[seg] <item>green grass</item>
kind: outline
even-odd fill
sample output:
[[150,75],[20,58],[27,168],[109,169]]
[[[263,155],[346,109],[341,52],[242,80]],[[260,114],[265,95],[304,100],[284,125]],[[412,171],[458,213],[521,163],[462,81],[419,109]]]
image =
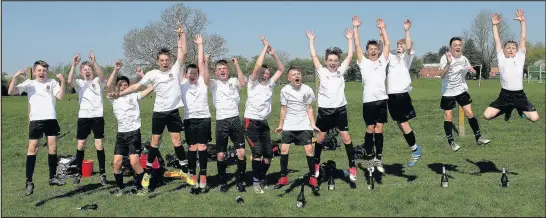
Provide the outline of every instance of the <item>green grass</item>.
[[[462,148],[456,154],[448,147],[443,128],[443,112],[439,109],[440,95],[440,80],[419,79],[413,83],[414,90],[411,94],[418,117],[411,122],[419,144],[423,146],[423,156],[415,167],[408,169],[409,149],[399,129],[391,119],[385,126],[384,155],[387,174],[383,176],[383,182],[372,191],[368,190],[361,169],[358,174],[357,189],[351,189],[347,183],[338,179],[335,191],[327,191],[327,184],[322,184],[321,197],[313,196],[306,187],[307,206],[303,209],[295,208],[295,202],[299,188],[281,197],[277,196],[286,190],[268,190],[262,195],[255,194],[248,186],[249,192],[240,194],[232,187],[228,193],[221,193],[216,190],[198,196],[190,195],[187,188],[173,192],[180,184],[177,180],[157,189],[147,197],[128,195],[114,197],[109,194],[110,186],[97,188],[98,176],[85,179],[82,185],[95,190],[83,193],[74,193],[75,188],[69,179],[64,187],[50,187],[47,183],[47,156],[45,147],[40,147],[34,176],[35,192],[30,196],[24,196],[25,167],[28,130],[26,97],[2,97],[2,216],[545,216],[545,133],[544,117],[537,124],[519,118],[515,112],[510,122],[504,122],[503,117],[492,121],[485,121],[481,116],[487,105],[496,98],[500,89],[498,80],[482,81],[482,87],[478,89],[477,81],[469,81],[470,93],[474,101],[472,105],[484,136],[492,140],[490,145],[480,147],[475,144],[470,127],[465,120],[467,136],[454,136]],[[57,114],[62,133],[70,132],[58,142],[58,154],[63,155],[76,153],[76,124],[78,108],[77,101],[57,101]],[[354,144],[363,143],[364,127],[362,116],[362,88],[360,83],[347,83],[346,90],[348,105],[350,131]],[[105,101],[104,113],[106,122],[104,143],[107,154],[107,171],[109,180],[113,180],[111,164],[117,127],[110,103]],[[501,173],[483,173],[479,176],[470,174],[481,169],[465,159],[473,162],[490,161],[499,169],[503,166],[518,175],[508,175],[512,186],[506,189],[499,186]],[[291,182],[303,175],[307,168],[302,147],[292,146],[288,168],[299,171],[288,175]],[[524,83],[525,91],[541,115],[545,116],[544,84]],[[148,98],[141,103],[143,141],[149,140],[151,132],[151,113],[154,99]],[[440,175],[429,168],[429,164],[455,164],[457,171],[447,172],[452,176],[449,189],[439,187]],[[336,160],[339,169],[346,169],[348,165],[343,145],[340,150],[323,152],[322,160]],[[275,93],[273,111],[268,119],[272,131],[279,122],[279,85]],[[174,152],[166,133],[161,147],[162,155]],[[89,203],[98,203],[98,211],[82,212],[74,209]],[[96,153],[91,139],[84,157],[96,160]],[[275,158],[268,173],[279,172],[279,159]],[[209,175],[216,175],[216,162],[209,162]],[[246,202],[242,205],[234,203],[237,195],[242,195]],[[241,111],[243,113],[246,91],[242,91]],[[230,166],[227,173],[235,172],[235,166]],[[417,177],[408,183],[408,177]],[[277,135],[272,133],[273,139],[279,139]],[[247,171],[252,170],[248,162]],[[42,201],[41,207],[35,205]],[[131,178],[125,177],[127,183]]]

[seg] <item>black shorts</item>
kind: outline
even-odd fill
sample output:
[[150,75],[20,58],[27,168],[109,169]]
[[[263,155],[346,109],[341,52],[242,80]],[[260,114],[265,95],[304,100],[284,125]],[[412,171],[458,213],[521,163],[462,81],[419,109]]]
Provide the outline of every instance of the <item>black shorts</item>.
[[257,120],[245,118],[244,131],[247,140],[250,146],[251,151],[254,158],[262,158],[260,157],[269,158],[273,158],[273,151],[270,134],[270,129],[267,120]]
[[456,96],[442,96],[440,106],[441,109],[446,110],[452,110],[456,108],[456,103],[460,105],[461,107],[472,103],[472,99],[468,93],[469,92],[464,92]]
[[241,123],[239,116],[228,118],[216,121],[216,146],[218,152],[226,152],[228,144],[228,137],[230,138],[233,144],[235,149],[245,149],[244,135]]
[[212,140],[211,135],[211,118],[192,118],[184,120],[185,138],[188,145],[205,144],[205,145]]
[[116,138],[116,142],[114,151],[114,155],[121,155],[125,156],[129,155],[140,154],[141,146],[141,134],[140,129],[139,129],[129,132],[118,132]]
[[389,99],[387,100],[389,113],[393,120],[402,123],[416,117],[416,113],[414,108],[412,104],[412,100],[408,92],[404,93],[388,94]]
[[41,139],[43,135],[48,136],[56,136],[60,135],[60,128],[58,123],[56,119],[50,119],[48,120],[40,120],[30,121],[29,126],[29,139],[33,140],[37,139]]
[[340,107],[336,108],[318,108],[318,112],[316,121],[316,125],[322,132],[326,132],[337,127],[339,131],[349,131],[346,105]]
[[363,118],[366,125],[374,125],[378,123],[387,123],[387,112],[388,108],[387,104],[387,100],[380,100],[376,101],[363,103]]
[[86,140],[91,132],[92,130],[94,137],[94,139],[103,139],[104,137],[104,118],[102,117],[97,117],[93,118],[78,118],[77,123],[77,139],[80,140]]
[[498,98],[488,106],[498,109],[502,111],[509,111],[515,108],[520,112],[533,112],[537,110],[533,105],[527,98],[525,92],[522,90],[516,91],[512,91],[501,89],[501,91]]
[[283,131],[282,134],[281,138],[282,144],[290,144],[294,143],[296,145],[310,145],[312,144],[313,132],[312,130],[302,130],[298,131]]
[[152,117],[152,134],[155,135],[160,135],[162,134],[165,127],[166,125],[168,130],[171,133],[178,133],[184,130],[182,120],[180,116],[179,111],[178,109],[173,109],[175,110],[164,112],[153,112]]

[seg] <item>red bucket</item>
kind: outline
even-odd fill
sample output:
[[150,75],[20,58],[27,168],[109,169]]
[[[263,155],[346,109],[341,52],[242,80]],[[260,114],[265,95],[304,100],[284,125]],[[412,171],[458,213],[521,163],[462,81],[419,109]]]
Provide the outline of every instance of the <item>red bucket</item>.
[[[140,163],[143,168],[146,168],[147,158],[147,154],[141,154],[140,159]],[[152,165],[153,170],[154,169],[159,169],[160,167],[158,160],[157,156]]]
[[92,175],[93,171],[93,167],[94,161],[92,160],[83,160],[82,165],[82,177],[90,177]]

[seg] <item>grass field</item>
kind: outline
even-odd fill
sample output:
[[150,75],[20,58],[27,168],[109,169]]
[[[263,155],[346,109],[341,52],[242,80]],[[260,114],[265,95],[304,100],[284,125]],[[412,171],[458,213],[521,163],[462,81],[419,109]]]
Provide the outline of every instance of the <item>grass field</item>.
[[[26,149],[28,136],[27,97],[2,97],[2,216],[545,216],[545,129],[544,116],[536,124],[520,118],[514,113],[510,122],[505,122],[502,117],[491,122],[480,118],[488,104],[496,98],[500,89],[499,80],[483,81],[480,89],[476,81],[469,81],[470,93],[474,101],[472,105],[484,136],[493,141],[490,145],[480,147],[476,145],[467,121],[465,120],[467,136],[454,136],[461,148],[456,154],[448,147],[443,128],[443,112],[439,109],[440,95],[440,80],[419,79],[413,83],[414,90],[411,95],[418,116],[411,123],[419,143],[423,148],[423,155],[416,166],[408,169],[409,149],[399,129],[391,119],[385,127],[384,154],[386,173],[382,178],[382,184],[376,184],[375,190],[368,191],[362,169],[358,174],[357,188],[353,189],[346,183],[338,178],[335,191],[328,191],[325,182],[321,186],[321,196],[312,196],[310,189],[306,188],[307,205],[303,210],[295,207],[299,186],[281,197],[284,192],[292,190],[288,187],[280,190],[267,190],[263,195],[255,194],[248,185],[246,193],[240,194],[233,186],[228,193],[220,193],[216,188],[205,194],[190,195],[187,188],[179,188],[181,182],[173,181],[160,187],[146,197],[131,195],[115,197],[109,193],[114,187],[111,164],[117,127],[110,103],[105,99],[104,115],[106,122],[104,143],[107,154],[107,172],[111,185],[100,188],[98,175],[84,179],[82,188],[76,189],[69,179],[64,187],[50,187],[47,183],[47,149],[41,148],[38,155],[34,178],[35,190],[32,196],[24,196]],[[76,154],[76,125],[78,105],[76,100],[57,102],[57,115],[61,128],[61,134],[68,133],[58,143],[58,155]],[[354,144],[363,144],[364,126],[362,118],[362,86],[355,82],[346,85],[350,130]],[[289,174],[290,183],[296,182],[307,170],[303,148],[294,146],[291,150],[289,169],[296,171]],[[525,91],[541,115],[545,115],[545,84],[524,83]],[[141,103],[143,142],[151,137],[151,113],[154,99],[148,98]],[[339,169],[346,169],[348,165],[343,145],[339,150],[322,152],[322,161],[335,160]],[[272,112],[268,120],[272,131],[277,126],[279,117],[279,91],[281,87],[277,87]],[[440,165],[447,165],[450,177],[450,188],[440,188]],[[510,188],[500,188],[501,166],[506,166],[509,172]],[[270,182],[275,183],[280,167],[278,157],[272,161]],[[165,133],[161,149],[163,156],[174,152]],[[82,212],[75,208],[89,203],[98,203],[98,211]],[[96,151],[90,139],[84,157],[96,160]],[[209,175],[216,175],[216,162],[209,162]],[[239,194],[246,200],[243,205],[236,204],[235,199]],[[243,91],[241,109],[243,113],[246,91]],[[235,172],[235,166],[229,166],[228,173]],[[278,135],[272,133],[273,139],[279,139]],[[126,177],[124,182],[129,182],[132,178]],[[214,118],[214,110],[211,103],[211,111]],[[252,170],[248,162],[247,171]],[[95,171],[99,168],[95,161]]]

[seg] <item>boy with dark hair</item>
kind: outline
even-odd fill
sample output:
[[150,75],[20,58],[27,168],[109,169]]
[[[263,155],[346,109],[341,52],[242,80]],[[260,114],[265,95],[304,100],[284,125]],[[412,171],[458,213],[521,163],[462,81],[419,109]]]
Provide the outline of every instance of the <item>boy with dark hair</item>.
[[349,127],[347,115],[347,101],[345,95],[345,81],[344,76],[348,69],[353,55],[352,43],[353,31],[350,29],[345,29],[345,36],[348,41],[348,56],[339,64],[342,50],[336,47],[327,49],[325,53],[325,66],[322,65],[316,54],[314,44],[315,34],[311,31],[306,32],[310,45],[310,52],[315,68],[316,75],[319,77],[320,85],[318,91],[318,106],[316,122],[316,126],[320,129],[320,133],[318,133],[314,151],[315,163],[315,172],[314,177],[310,176],[310,182],[314,188],[318,190],[318,185],[315,179],[319,177],[320,169],[320,159],[321,153],[324,147],[326,133],[330,130],[335,128],[339,129],[345,148],[349,164],[350,180],[355,182],[357,177],[354,156],[354,150],[351,138],[349,132]]
[[[114,170],[114,176],[117,187],[113,194],[116,196],[122,196],[124,187],[122,170],[121,172],[123,156],[129,156],[130,163],[136,174],[137,186],[138,191],[136,195],[145,195],[147,190],[143,190],[141,184],[144,173],[140,163],[139,152],[141,149],[141,134],[140,130],[141,124],[139,101],[144,98],[154,89],[150,83],[145,90],[120,97],[114,100],[110,94],[106,97],[112,104],[113,111],[118,123],[118,130],[114,152],[113,164]],[[121,61],[117,61],[114,66],[114,69],[109,78],[106,85],[110,93],[122,91],[129,87],[130,83],[129,79],[125,76],[115,78],[122,65]],[[136,74],[142,78],[144,74],[140,68],[136,68]],[[116,80],[114,84],[114,79]]]
[[47,139],[48,148],[49,186],[58,185],[62,186],[66,183],[55,176],[57,165],[57,138],[60,132],[60,128],[56,118],[56,110],[55,108],[56,100],[62,100],[64,96],[65,84],[64,77],[60,74],[55,75],[60,83],[47,77],[49,65],[44,61],[40,60],[35,62],[33,68],[34,80],[26,79],[23,83],[16,85],[17,81],[19,77],[25,78],[26,73],[23,69],[16,72],[8,88],[8,95],[18,95],[23,92],[27,93],[29,104],[29,136],[26,160],[26,174],[25,195],[33,194],[34,186],[32,178],[34,173],[37,152],[39,140],[45,135]]

